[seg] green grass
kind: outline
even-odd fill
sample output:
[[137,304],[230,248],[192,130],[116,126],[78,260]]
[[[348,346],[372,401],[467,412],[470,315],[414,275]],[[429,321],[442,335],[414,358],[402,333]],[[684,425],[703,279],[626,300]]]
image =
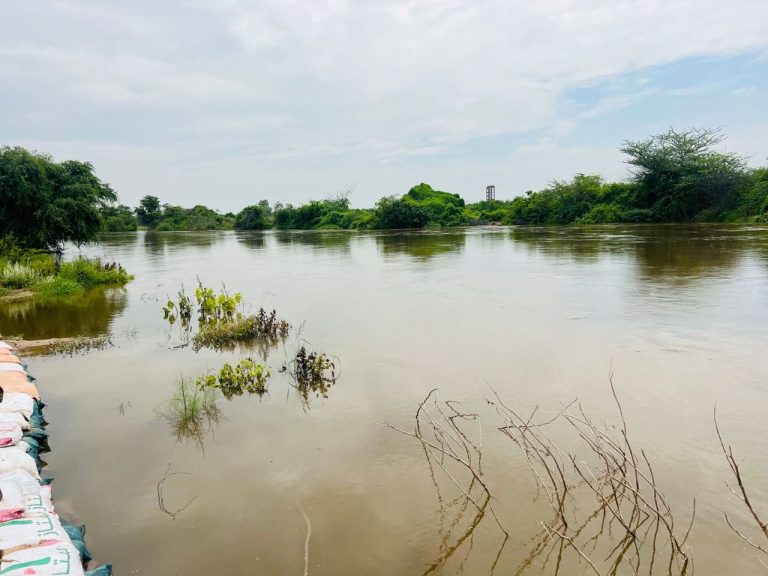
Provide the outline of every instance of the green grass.
[[35,251],[24,251],[0,258],[0,296],[6,295],[15,290],[29,290],[34,298],[45,300],[78,294],[98,285],[124,285],[133,278],[117,263],[103,263],[99,260],[81,258],[63,263],[57,267],[55,258],[52,254]]
[[128,282],[132,277],[120,266],[116,264],[103,264],[98,260],[91,260],[83,258],[78,259],[62,264],[59,272],[58,277],[75,282],[83,288],[87,289],[97,285],[116,284],[122,285]]
[[55,298],[69,296],[81,293],[85,290],[79,283],[72,279],[60,277],[50,277],[46,279],[37,286],[36,296],[42,300],[47,300]]

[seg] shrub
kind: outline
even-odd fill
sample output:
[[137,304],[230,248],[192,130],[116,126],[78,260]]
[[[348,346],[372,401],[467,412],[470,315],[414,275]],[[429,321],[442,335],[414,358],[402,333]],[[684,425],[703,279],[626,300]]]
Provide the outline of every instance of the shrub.
[[610,204],[599,204],[593,207],[589,212],[577,220],[577,223],[584,224],[592,224],[613,223],[622,221],[622,211],[620,207]]
[[384,229],[396,229],[419,228],[425,227],[428,221],[428,216],[423,208],[405,200],[392,197],[385,197],[377,202],[373,222],[373,228]]

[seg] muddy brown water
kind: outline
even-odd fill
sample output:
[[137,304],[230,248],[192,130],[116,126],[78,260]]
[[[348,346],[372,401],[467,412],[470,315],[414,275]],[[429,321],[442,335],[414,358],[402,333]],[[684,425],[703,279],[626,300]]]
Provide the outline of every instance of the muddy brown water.
[[[9,305],[0,310],[0,330],[33,338],[111,334],[115,347],[72,357],[35,357],[28,360],[46,401],[52,452],[46,456],[59,511],[88,524],[88,543],[99,560],[113,562],[117,574],[303,574],[307,528],[302,509],[310,520],[309,575],[424,574],[437,562],[433,573],[490,574],[501,542],[499,529],[485,517],[469,537],[461,541],[463,518],[449,529],[461,506],[449,502],[460,495],[447,479],[438,475],[443,511],[419,444],[381,425],[412,426],[415,408],[431,388],[482,413],[485,478],[492,487],[497,513],[510,534],[494,568],[496,574],[514,574],[549,512],[519,452],[494,429],[498,422],[483,406],[492,387],[515,408],[553,413],[575,397],[596,419],[617,423],[608,383],[611,368],[633,440],[653,460],[659,484],[685,525],[695,497],[698,515],[689,541],[696,574],[763,574],[758,558],[724,524],[723,511],[749,530],[749,520],[725,485],[729,473],[718,447],[711,415],[716,404],[723,432],[739,455],[757,505],[768,514],[768,227],[703,225],[699,226],[613,226],[590,228],[497,228],[405,233],[142,233],[115,235],[84,252],[120,261],[136,278],[125,289],[95,291],[84,299],[55,306]],[[178,439],[161,413],[181,377],[193,378],[257,351],[215,352],[176,348],[177,337],[162,319],[161,307],[183,284],[191,293],[197,279],[241,293],[252,308],[273,307],[294,326],[293,336],[267,356],[272,375],[268,395],[217,400],[221,415],[200,441]],[[334,357],[340,376],[326,397],[304,403],[279,368],[301,343]],[[570,555],[562,573],[590,573],[589,566]],[[173,518],[158,506],[158,482],[170,470],[162,491],[164,508],[171,512],[190,504]]]

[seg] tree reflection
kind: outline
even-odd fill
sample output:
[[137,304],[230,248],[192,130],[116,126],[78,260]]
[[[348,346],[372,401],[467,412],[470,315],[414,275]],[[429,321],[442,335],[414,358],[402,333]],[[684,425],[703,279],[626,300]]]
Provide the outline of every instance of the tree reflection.
[[641,280],[677,284],[686,284],[703,278],[725,275],[736,267],[744,255],[754,252],[759,258],[768,252],[768,229],[752,229],[723,225],[701,224],[679,225],[625,225],[538,227],[515,227],[510,230],[510,237],[514,242],[542,255],[558,259],[571,258],[577,261],[595,261],[607,256],[618,255],[629,259],[635,263]]
[[340,255],[348,255],[350,252],[350,245],[355,232],[336,230],[322,230],[318,231],[278,231],[273,234],[280,245],[285,246],[308,247],[314,250]]
[[147,253],[154,256],[163,255],[169,249],[190,247],[200,249],[205,248],[209,248],[218,243],[222,242],[225,236],[221,231],[173,232],[168,232],[148,231],[143,234],[143,244]]
[[96,287],[85,293],[44,302],[30,301],[5,305],[0,308],[0,323],[5,334],[20,336],[28,340],[46,338],[63,338],[77,336],[102,336],[109,333],[114,318],[122,313],[127,305],[127,291],[121,288],[112,288]]
[[439,232],[423,231],[401,231],[380,233],[375,236],[377,246],[384,256],[391,256],[406,255],[416,260],[426,261],[438,256],[463,251],[465,246],[466,234],[464,230],[452,230]]
[[252,232],[237,232],[236,237],[238,241],[249,249],[261,250],[267,247],[267,233],[260,231],[254,231]]

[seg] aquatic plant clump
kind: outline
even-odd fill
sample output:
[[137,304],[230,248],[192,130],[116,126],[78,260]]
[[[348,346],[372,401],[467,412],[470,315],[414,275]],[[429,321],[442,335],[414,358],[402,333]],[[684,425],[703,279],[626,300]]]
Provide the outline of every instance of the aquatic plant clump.
[[226,348],[238,342],[257,340],[275,344],[280,340],[287,338],[290,326],[287,321],[278,319],[275,309],[268,314],[262,307],[256,315],[246,316],[238,316],[233,319],[206,323],[200,326],[199,331],[193,338],[193,347],[197,350],[204,347],[217,348]]
[[194,301],[186,294],[183,288],[179,291],[177,300],[169,299],[163,310],[164,319],[172,326],[178,321],[188,342],[194,328],[192,321],[193,313],[196,305],[197,317],[197,331],[191,338],[194,350],[198,350],[204,347],[219,349],[231,347],[236,343],[256,340],[273,345],[288,337],[290,324],[279,317],[274,309],[269,313],[261,307],[256,315],[249,315],[244,313],[242,296],[240,292],[230,295],[225,289],[218,293],[199,282],[195,294]]
[[290,373],[295,382],[295,386],[304,401],[308,402],[310,391],[317,397],[327,398],[328,389],[336,383],[336,367],[334,362],[324,353],[309,352],[303,345],[297,352],[290,364],[282,367],[281,371]]
[[241,359],[235,367],[227,363],[215,374],[210,374],[197,379],[196,384],[201,390],[214,388],[220,390],[227,399],[245,394],[256,394],[260,396],[267,392],[267,387],[270,373],[265,366],[256,363],[250,358]]

